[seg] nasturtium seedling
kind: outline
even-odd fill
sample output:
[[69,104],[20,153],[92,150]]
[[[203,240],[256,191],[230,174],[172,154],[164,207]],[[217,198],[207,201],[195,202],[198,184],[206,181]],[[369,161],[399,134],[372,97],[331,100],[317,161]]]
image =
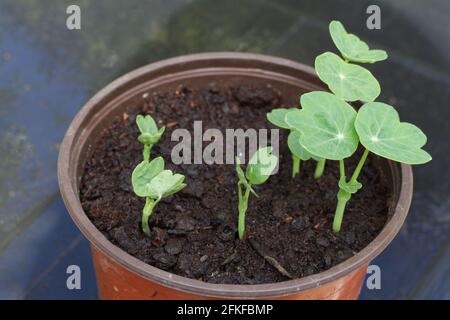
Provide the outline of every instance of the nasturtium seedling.
[[331,52],[325,52],[317,57],[315,60],[315,69],[320,79],[327,84],[330,90],[337,96],[348,102],[360,100],[365,102],[374,101],[379,95],[381,90],[378,82],[369,70],[357,65],[345,62],[342,58]]
[[132,173],[132,183],[133,189],[136,195],[140,197],[144,197],[148,196],[148,185],[151,180],[164,170],[164,161],[162,157],[158,157],[149,162],[144,160],[136,166]]
[[425,151],[420,148],[426,144],[427,139],[425,135],[419,128],[412,124],[405,122],[401,122],[397,111],[391,106],[384,103],[376,102],[367,103],[361,107],[356,118],[355,127],[360,139],[361,143],[365,148],[374,153],[385,158],[408,164],[422,164],[431,160],[431,156]]
[[[290,111],[286,115],[286,122],[301,133],[301,138],[300,142],[305,149],[313,155],[322,157],[326,159],[339,161],[339,169],[340,175],[338,185],[337,204],[332,227],[335,234],[340,231],[346,205],[350,199],[362,186],[358,179],[370,151],[385,158],[409,164],[421,164],[431,160],[431,156],[421,148],[426,142],[426,137],[421,130],[412,124],[401,122],[397,113],[393,107],[383,103],[371,102],[364,104],[357,113],[348,103],[329,93],[317,91],[302,95],[301,100],[302,109]],[[365,147],[363,153],[349,180],[346,175],[344,159],[353,155],[360,143]]]
[[338,49],[345,60],[354,62],[365,63],[373,63],[387,59],[387,55],[386,51],[377,49],[369,49],[369,47],[364,41],[360,40],[358,36],[347,32],[341,22],[337,21],[331,21],[329,25],[329,31],[332,39],[334,43]]
[[288,125],[285,119],[287,113],[291,111],[300,110],[296,108],[279,108],[277,109],[273,109],[267,116],[268,121],[277,126],[286,129],[291,130],[288,136],[288,146],[291,152],[292,158],[292,177],[294,178],[300,171],[300,165],[302,160],[305,161],[313,158],[318,161],[315,174],[316,178],[320,177],[323,172],[325,161],[324,159],[320,159],[312,156],[300,143],[301,136],[300,132],[290,129],[294,129]]
[[158,204],[160,200],[169,196],[183,189],[186,185],[184,182],[184,176],[180,174],[175,174],[170,170],[164,170],[164,160],[160,157],[158,157],[149,162],[144,160],[134,170],[132,174],[132,182],[133,190],[137,196],[145,198],[146,202],[143,211],[141,222],[141,228],[145,234],[149,235],[150,231],[148,221],[153,211],[154,207]]
[[[287,109],[269,114],[267,119],[276,125],[291,130],[288,142],[291,152],[302,154],[304,149],[309,157],[339,161],[339,174],[337,202],[332,228],[336,234],[340,231],[346,205],[352,195],[363,187],[358,179],[365,162],[371,152],[388,159],[408,164],[422,164],[431,160],[431,156],[422,149],[427,140],[425,134],[413,124],[400,122],[399,115],[392,106],[374,101],[380,94],[380,85],[374,76],[367,69],[349,62],[372,63],[387,59],[387,54],[382,50],[372,50],[356,36],[348,33],[340,22],[332,21],[329,26],[331,37],[345,60],[330,52],[326,52],[318,56],[315,61],[315,69],[320,79],[327,84],[332,93],[317,91],[304,94],[300,98],[301,109]],[[347,179],[344,160],[353,155],[359,146],[359,141],[364,146],[362,155],[351,176]],[[357,112],[349,103],[358,100],[365,103]]]
[[337,233],[340,229],[346,205],[352,194],[356,193],[362,186],[357,180],[370,151],[384,158],[408,164],[422,164],[432,160],[431,156],[421,148],[426,143],[427,139],[425,135],[419,128],[412,124],[400,121],[397,111],[391,106],[384,103],[376,102],[369,102],[362,106],[359,110],[355,120],[355,129],[361,143],[365,148],[362,156],[349,181],[346,181],[344,164],[341,160],[340,167],[340,174],[338,198],[338,202],[333,223],[333,231]]
[[164,161],[162,157],[158,157],[150,161],[150,153],[151,147],[159,141],[164,131],[164,127],[158,129],[156,123],[150,115],[144,116],[138,114],[136,121],[140,134],[137,139],[144,144],[143,161],[136,166],[132,173],[131,180],[134,193],[138,196],[142,197],[146,200],[141,219],[141,228],[145,234],[150,235],[150,230],[148,221],[152,213],[155,206],[163,199],[183,189],[186,185],[184,182],[184,176],[180,174],[175,174],[170,170],[164,170]]
[[351,156],[355,151],[358,145],[358,137],[354,128],[354,123],[356,116],[356,111],[349,104],[330,93],[318,91],[302,94],[301,101],[302,109],[288,112],[286,116],[286,122],[301,133],[301,144],[308,152],[320,158],[334,160],[340,160]]
[[239,159],[236,156],[236,168],[238,179],[237,190],[238,188],[238,231],[239,239],[243,240],[245,231],[245,215],[248,208],[248,203],[250,192],[257,196],[256,192],[252,188],[253,185],[260,185],[267,181],[274,171],[278,163],[278,158],[272,154],[272,147],[265,147],[257,150],[256,152],[249,161],[245,174],[241,167]]
[[148,161],[150,157],[150,153],[152,146],[158,142],[165,131],[165,127],[158,128],[153,118],[149,115],[143,116],[139,114],[136,118],[136,122],[140,132],[138,139],[144,146],[143,154],[144,160]]

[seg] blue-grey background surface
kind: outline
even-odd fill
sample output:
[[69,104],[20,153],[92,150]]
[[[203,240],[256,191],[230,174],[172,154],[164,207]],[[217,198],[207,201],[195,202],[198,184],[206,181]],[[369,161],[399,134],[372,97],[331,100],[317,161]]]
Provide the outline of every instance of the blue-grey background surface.
[[[97,291],[88,244],[69,218],[59,194],[56,175],[56,163],[59,144],[72,118],[89,97],[119,75],[153,61],[182,54],[209,51],[240,51],[270,54],[288,58],[312,65],[314,57],[325,50],[334,50],[326,28],[331,19],[341,20],[350,31],[358,34],[372,45],[388,50],[391,59],[369,67],[379,79],[383,89],[381,100],[394,104],[404,120],[414,122],[427,133],[429,140],[426,149],[435,157],[431,163],[415,168],[415,192],[409,217],[396,239],[373,263],[382,267],[382,290],[362,289],[362,299],[450,299],[450,287],[450,125],[450,0],[345,1],[341,0],[153,0],[94,0],[0,0],[0,299],[97,299]],[[79,32],[66,29],[66,7],[76,3],[81,7],[82,28]],[[72,264],[80,265],[82,272],[82,289],[69,291],[66,287],[66,267]],[[381,7],[382,29],[372,31],[365,28],[366,9],[372,3]]]

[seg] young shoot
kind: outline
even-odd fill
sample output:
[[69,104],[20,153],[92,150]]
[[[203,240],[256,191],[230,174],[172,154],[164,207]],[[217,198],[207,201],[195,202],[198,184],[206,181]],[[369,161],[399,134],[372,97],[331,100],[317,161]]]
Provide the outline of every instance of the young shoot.
[[326,52],[318,56],[315,61],[315,68],[319,78],[328,85],[329,89],[338,97],[349,102],[357,101],[368,102],[373,101],[379,96],[381,89],[377,80],[370,71],[362,67],[350,62],[365,63],[373,63],[387,59],[388,55],[384,50],[372,49],[363,41],[353,34],[347,33],[343,25],[338,21],[332,21],[329,25],[329,31],[332,39],[341,54],[343,58],[331,52]]
[[237,189],[238,191],[238,231],[239,239],[243,240],[245,231],[245,215],[248,208],[248,203],[251,192],[256,196],[258,196],[251,186],[263,184],[268,179],[275,169],[278,162],[278,158],[272,154],[272,147],[265,147],[257,150],[248,163],[245,174],[241,167],[239,159],[236,156],[236,168],[238,179]]
[[345,29],[341,22],[337,21],[331,21],[329,25],[329,31],[332,39],[334,43],[344,58],[347,62],[349,61],[361,63],[374,63],[380,61],[386,60],[388,57],[387,53],[383,50],[375,49],[369,49],[369,46],[363,41],[359,39],[356,35],[348,33]]
[[184,176],[180,174],[175,174],[170,170],[164,170],[164,158],[158,157],[150,161],[150,153],[152,146],[159,141],[165,129],[164,127],[158,129],[154,120],[150,115],[145,116],[137,115],[136,122],[140,132],[138,139],[144,146],[143,155],[143,161],[133,170],[131,179],[132,181],[133,190],[137,196],[145,198],[145,207],[144,205],[141,221],[141,228],[145,234],[150,235],[150,231],[148,222],[155,206],[163,199],[179,191],[185,187]]
[[317,161],[317,164],[314,176],[318,178],[322,175],[325,165],[325,159],[320,159],[312,155],[300,144],[301,136],[300,132],[289,126],[285,119],[286,115],[289,111],[298,110],[297,108],[292,108],[288,109],[282,108],[277,108],[279,109],[274,109],[266,115],[269,122],[281,128],[290,130],[288,137],[288,146],[291,152],[292,160],[292,177],[294,178],[300,171],[301,160],[305,161],[313,158]]
[[132,174],[132,182],[133,190],[137,196],[145,198],[145,205],[143,209],[141,221],[141,228],[145,234],[150,235],[150,230],[148,221],[155,207],[162,199],[174,194],[183,189],[186,185],[184,182],[184,176],[180,174],[175,174],[170,170],[164,170],[164,160],[160,157],[158,157],[149,162],[144,160],[134,170]]
[[[301,133],[299,143],[314,157],[339,161],[339,176],[337,202],[332,228],[336,234],[340,231],[347,202],[362,186],[358,179],[370,151],[384,158],[409,164],[421,164],[431,160],[431,156],[421,148],[426,142],[426,137],[420,129],[409,123],[401,123],[398,115],[394,108],[384,103],[372,102],[379,96],[381,89],[377,80],[367,69],[349,62],[373,63],[387,58],[386,52],[382,50],[370,50],[367,44],[354,35],[348,33],[339,21],[331,21],[329,28],[331,37],[344,59],[331,52],[326,52],[318,56],[315,61],[315,69],[320,79],[327,84],[332,93],[317,91],[304,94],[300,98],[301,109],[292,109],[286,112],[284,120],[290,130],[294,130]],[[360,141],[365,150],[348,181],[346,174],[345,159],[353,155],[357,149]],[[358,101],[367,102],[357,111],[347,102]]]
[[[362,186],[358,179],[370,151],[384,158],[408,164],[422,164],[431,160],[431,156],[421,148],[426,142],[426,137],[421,130],[412,124],[400,122],[398,114],[393,107],[383,103],[371,102],[364,104],[357,113],[349,104],[332,94],[324,92],[313,92],[305,94],[301,97],[302,110],[287,112],[286,119],[289,124],[295,123],[302,132],[302,146],[313,154],[327,159],[339,161],[340,176],[339,181],[339,191],[337,195],[338,200],[332,227],[335,234],[340,231],[346,205],[352,195],[358,191]],[[344,160],[354,154],[360,141],[363,146],[364,151],[356,167],[348,180],[347,179]]]
[[136,118],[136,122],[140,132],[140,134],[137,139],[144,145],[143,154],[144,161],[150,161],[150,154],[152,146],[156,144],[160,139],[165,130],[165,127],[158,129],[156,123],[153,118],[149,115],[143,116],[139,114]]

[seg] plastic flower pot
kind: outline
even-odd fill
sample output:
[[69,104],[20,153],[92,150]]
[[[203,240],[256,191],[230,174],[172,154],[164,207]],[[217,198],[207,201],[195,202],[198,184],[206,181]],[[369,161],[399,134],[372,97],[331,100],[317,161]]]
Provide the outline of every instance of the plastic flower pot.
[[347,260],[323,272],[297,279],[275,283],[252,285],[213,284],[183,277],[158,269],[139,260],[111,243],[93,224],[84,212],[79,199],[79,184],[85,161],[91,154],[92,149],[104,128],[111,124],[114,117],[124,112],[126,108],[141,101],[143,93],[148,93],[174,90],[181,84],[188,84],[194,88],[198,88],[213,82],[217,85],[271,85],[277,88],[286,100],[295,105],[301,93],[324,88],[312,68],[292,61],[263,55],[236,53],[206,53],[178,57],[151,64],[131,72],[116,80],[100,91],[81,109],[71,124],[62,143],[58,163],[58,172],[60,189],[67,208],[72,218],[82,232],[90,242],[98,282],[99,294],[102,299],[204,299],[227,298],[250,299],[254,298],[291,299],[357,299],[364,281],[368,264],[391,242],[401,227],[406,217],[412,196],[413,182],[411,167],[382,159],[378,159],[379,165],[388,179],[392,189],[392,201],[389,209],[388,220],[379,235],[365,248]]

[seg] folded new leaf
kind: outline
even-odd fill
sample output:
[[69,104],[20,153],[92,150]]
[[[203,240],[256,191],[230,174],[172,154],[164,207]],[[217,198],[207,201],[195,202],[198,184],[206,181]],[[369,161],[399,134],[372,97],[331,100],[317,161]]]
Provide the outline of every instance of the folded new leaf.
[[300,142],[301,140],[301,136],[300,132],[296,131],[291,131],[288,137],[288,146],[291,152],[300,159],[305,161],[314,158],[317,160],[319,160],[315,157],[302,146]]
[[281,128],[287,129],[291,129],[285,120],[285,117],[288,112],[294,110],[299,110],[296,108],[288,108],[290,109],[284,108],[276,108],[278,109],[273,109],[269,114],[268,112],[267,117],[268,121],[277,126]]
[[156,123],[153,118],[149,115],[143,116],[139,114],[136,118],[136,122],[139,129],[141,133],[138,138],[139,141],[144,144],[156,144],[160,139],[165,130],[165,127],[158,129]]
[[320,79],[327,84],[330,90],[339,97],[346,101],[355,101],[360,100],[366,102],[373,101],[379,96],[381,89],[379,83],[370,71],[358,65],[348,63],[335,54],[330,52],[325,52],[317,57],[315,60],[315,69]]
[[286,122],[300,132],[301,136],[301,143],[304,148],[314,156],[326,159],[335,160],[340,160],[349,157],[356,151],[359,140],[354,127],[354,123],[356,116],[356,111],[347,103],[332,94],[325,92],[317,91],[302,95],[301,100],[302,109],[288,112],[286,116]]
[[344,175],[343,177],[341,177],[338,183],[339,188],[349,193],[349,194],[353,194],[357,192],[358,190],[362,188],[362,184],[357,181],[354,182],[352,181],[347,182],[345,179]]
[[370,151],[385,158],[408,164],[422,164],[432,160],[431,156],[425,151],[421,147],[425,145],[427,139],[425,135],[419,128],[412,124],[405,122],[401,122],[397,111],[391,106],[384,103],[376,102],[367,103],[361,107],[356,118],[355,127],[362,145]]
[[278,159],[276,156],[272,154],[272,147],[265,147],[257,150],[250,160],[247,167],[246,172],[246,176],[250,184],[254,184],[258,185],[264,183],[270,176],[273,172],[277,165]]
[[331,35],[333,41],[338,49],[342,55],[346,60],[351,61],[363,63],[373,63],[387,59],[388,55],[384,50],[373,49],[369,49],[369,47],[364,41],[360,40],[358,36],[347,32],[341,22],[337,21],[332,21],[329,25],[329,31]]
[[148,196],[147,184],[155,177],[164,170],[164,160],[160,157],[158,157],[149,162],[144,161],[139,164],[135,168],[132,173],[132,180],[133,192],[140,197],[144,197]]
[[136,122],[141,133],[143,133],[156,134],[158,130],[156,123],[153,118],[149,115],[144,116],[140,115],[139,114],[136,118]]
[[184,175],[179,174],[175,174],[170,170],[163,170],[150,181],[146,186],[147,196],[153,199],[165,198],[183,189],[187,185],[183,182],[184,180]]
[[246,178],[245,175],[245,174],[240,165],[241,164],[239,159],[237,156],[235,159],[236,165],[236,169],[239,181],[240,182],[244,184],[246,184],[248,183]]
[[238,177],[239,182],[247,188],[249,188],[250,192],[252,192],[255,196],[259,197],[258,196],[257,194],[249,183],[245,175],[245,174],[240,165],[241,165],[240,161],[238,157],[236,157],[235,160],[236,165],[236,169]]

